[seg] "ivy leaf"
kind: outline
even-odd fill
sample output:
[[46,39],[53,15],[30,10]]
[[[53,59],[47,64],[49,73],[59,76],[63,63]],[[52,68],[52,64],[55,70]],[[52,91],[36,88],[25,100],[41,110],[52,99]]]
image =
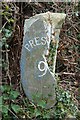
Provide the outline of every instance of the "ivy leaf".
[[2,85],[0,88],[2,92],[7,92],[5,91],[9,92],[11,89],[12,88],[8,85]]
[[38,102],[38,106],[39,106],[43,108],[47,107],[46,106],[46,102],[43,100],[42,100]]
[[4,29],[3,32],[5,33],[5,37],[8,38],[12,35],[12,30],[6,29]]
[[17,113],[21,110],[20,106],[15,104],[11,104],[11,106],[15,113]]
[[6,11],[10,10],[9,9],[9,6],[7,4],[5,7]]
[[50,117],[51,116],[47,114],[42,117],[45,119],[47,118],[48,120]]
[[17,91],[12,90],[10,93],[10,97],[11,99],[15,99],[19,96],[19,92]]
[[9,105],[5,105],[3,106],[2,107],[2,113],[7,114],[8,114],[8,111]]
[[3,94],[3,98],[4,100],[8,100],[9,99],[9,95],[7,94]]
[[37,117],[41,115],[41,111],[39,109],[35,109],[35,116]]
[[13,23],[14,23],[14,19],[10,18],[9,21]]

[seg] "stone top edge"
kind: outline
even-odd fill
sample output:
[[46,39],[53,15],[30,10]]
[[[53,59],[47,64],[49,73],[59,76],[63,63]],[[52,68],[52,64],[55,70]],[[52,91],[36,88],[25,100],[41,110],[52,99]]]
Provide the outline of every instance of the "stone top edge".
[[31,25],[39,19],[40,19],[46,23],[46,24],[50,24],[49,17],[52,22],[52,26],[56,29],[60,29],[61,28],[66,16],[66,14],[64,13],[57,13],[48,12],[44,13],[36,14],[36,15],[29,18],[30,19],[25,19],[24,30],[24,36],[26,32],[30,27]]

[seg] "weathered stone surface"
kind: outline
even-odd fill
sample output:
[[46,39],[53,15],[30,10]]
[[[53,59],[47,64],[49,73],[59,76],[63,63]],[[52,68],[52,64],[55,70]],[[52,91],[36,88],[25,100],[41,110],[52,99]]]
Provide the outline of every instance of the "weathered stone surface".
[[[58,44],[59,39],[59,35],[60,29],[65,18],[65,14],[59,13],[52,13],[49,12],[45,13],[39,14],[27,20],[25,20],[24,31],[24,36],[22,49],[21,58],[21,80],[25,93],[30,100],[33,100],[34,103],[38,103],[38,98],[36,97],[40,96],[39,100],[41,99],[45,99],[47,103],[46,106],[46,108],[49,108],[53,106],[56,102],[56,92],[55,94],[56,81],[54,75],[50,70],[48,65],[47,62],[45,55],[49,54],[48,53],[49,47],[51,40],[55,40],[56,42],[56,50],[54,59],[55,59],[53,62],[54,62],[54,68],[53,72],[55,71],[55,67],[56,56]],[[53,34],[54,32],[55,34],[55,35]]]

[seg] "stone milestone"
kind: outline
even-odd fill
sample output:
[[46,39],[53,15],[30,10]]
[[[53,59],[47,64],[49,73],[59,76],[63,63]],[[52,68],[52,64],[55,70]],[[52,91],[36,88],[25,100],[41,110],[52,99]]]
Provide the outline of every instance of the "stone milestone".
[[[54,75],[55,73],[55,69],[57,50],[59,40],[59,36],[60,30],[64,21],[66,15],[63,13],[56,13],[46,12],[48,13],[44,13],[38,14],[30,18],[25,20],[24,29],[24,34],[22,50],[21,55],[21,60],[20,64],[21,70],[21,80],[24,91],[26,95],[29,99],[35,103],[37,103],[41,100],[45,100],[46,102],[46,106],[44,107],[48,108],[53,107],[56,102],[56,93],[55,89],[56,87],[56,83],[57,83]],[[56,49],[54,57],[53,66],[53,72],[50,71],[47,61],[46,57],[49,53],[50,44],[51,40],[57,41],[56,42]]]

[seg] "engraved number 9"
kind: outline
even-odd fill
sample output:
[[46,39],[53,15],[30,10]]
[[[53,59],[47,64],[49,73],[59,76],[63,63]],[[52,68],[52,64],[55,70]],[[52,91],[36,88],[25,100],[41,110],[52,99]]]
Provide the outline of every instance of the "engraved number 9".
[[[47,66],[46,62],[42,61],[40,61],[38,65],[38,69],[42,72],[45,72],[41,75],[38,76],[41,77],[45,75],[47,71]],[[41,64],[45,64],[43,66],[45,67],[41,68]]]

